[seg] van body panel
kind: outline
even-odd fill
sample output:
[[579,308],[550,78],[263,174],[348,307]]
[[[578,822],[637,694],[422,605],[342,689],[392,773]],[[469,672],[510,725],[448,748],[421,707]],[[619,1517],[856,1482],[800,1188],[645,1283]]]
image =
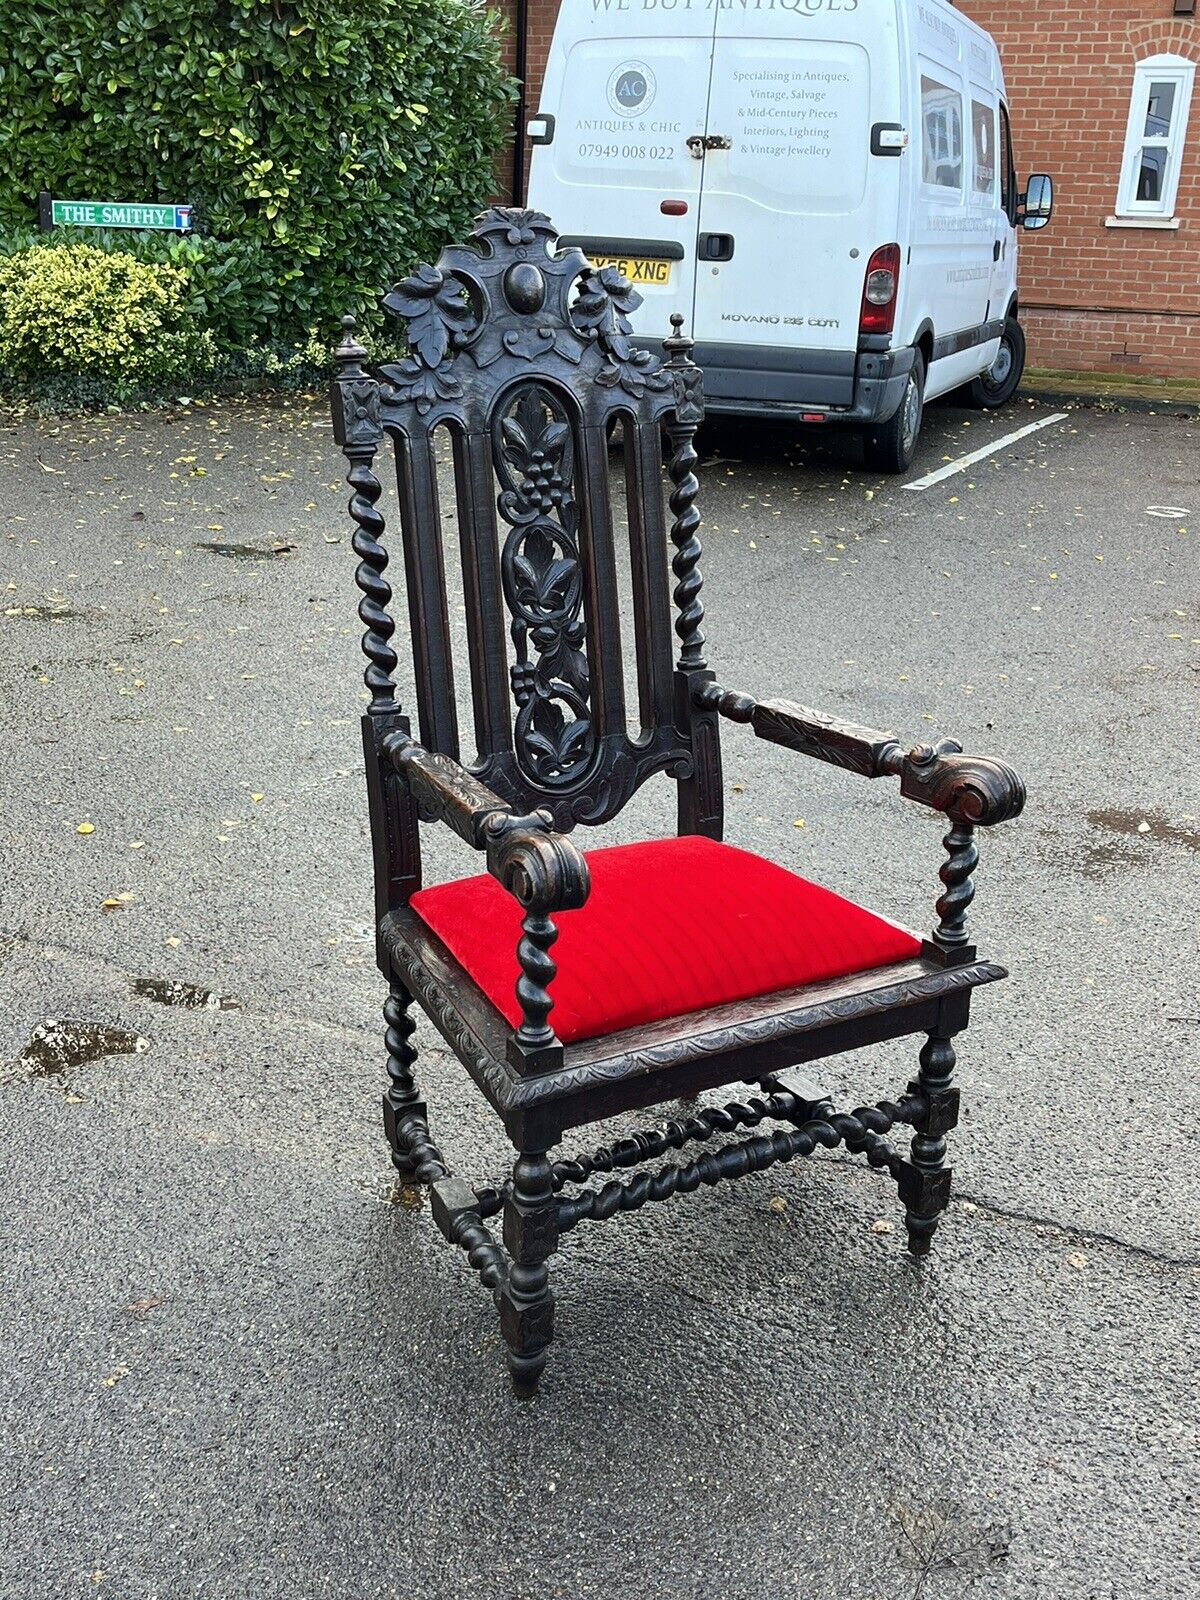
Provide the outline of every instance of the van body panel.
[[902,59],[907,61],[905,117],[912,132],[907,225],[908,261],[897,317],[897,338],[928,322],[935,332],[925,391],[927,399],[954,389],[989,367],[996,355],[1004,308],[993,314],[993,303],[1004,298],[1004,275],[1016,266],[1013,231],[1001,209],[998,150],[1000,85],[998,56],[990,38],[966,17],[946,5],[921,2],[901,8]]
[[[705,128],[716,11],[705,8],[670,11],[589,0],[562,0],[543,91],[543,105],[554,104],[555,130],[551,144],[532,152],[529,199],[536,208],[547,212],[564,234],[589,238],[593,255],[623,256],[628,241],[667,240],[682,248],[681,267],[672,267],[667,285],[637,283],[646,303],[638,322],[669,332],[669,314],[679,310],[691,325],[694,310],[695,256],[702,164],[689,153],[687,137]],[[686,202],[685,215],[667,215],[660,210],[663,200]]]
[[[673,311],[682,311],[696,340],[710,409],[762,415],[821,413],[831,422],[880,423],[899,406],[918,342],[927,354],[926,397],[948,391],[990,369],[1015,288],[1016,235],[1003,204],[1002,73],[993,40],[945,0],[603,0],[562,0],[539,112],[554,117],[553,137],[533,152],[529,200],[594,257],[671,256],[668,282],[637,282],[644,303],[633,318],[637,343],[657,349]],[[873,250],[898,243],[901,263],[892,334],[858,336],[864,279]],[[876,141],[880,128],[900,130],[903,149]],[[685,215],[663,214],[662,201],[684,202]]]
[[[707,151],[702,164],[700,234],[728,238],[735,248],[726,262],[697,261],[694,331],[696,339],[759,343],[774,347],[855,350],[864,263],[872,248],[894,238],[899,184],[889,170],[883,184],[868,183],[869,147],[863,132],[872,123],[875,100],[886,96],[866,46],[857,40],[813,40],[798,35],[796,12],[752,13],[753,37],[730,31],[749,19],[725,10],[718,25],[709,95],[709,130],[730,140],[730,148]],[[848,254],[857,242],[859,265]]]

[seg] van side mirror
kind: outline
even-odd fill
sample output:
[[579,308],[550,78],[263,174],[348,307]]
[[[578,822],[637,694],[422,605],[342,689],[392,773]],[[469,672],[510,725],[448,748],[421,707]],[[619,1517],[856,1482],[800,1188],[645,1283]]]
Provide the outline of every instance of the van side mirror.
[[1050,219],[1053,207],[1053,187],[1051,178],[1045,174],[1034,174],[1029,177],[1025,191],[1018,198],[1018,222],[1023,228],[1034,230],[1044,227]]

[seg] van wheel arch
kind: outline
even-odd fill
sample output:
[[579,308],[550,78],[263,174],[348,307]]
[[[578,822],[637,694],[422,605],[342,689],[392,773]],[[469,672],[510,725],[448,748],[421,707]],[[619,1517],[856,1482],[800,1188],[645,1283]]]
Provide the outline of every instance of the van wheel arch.
[[924,360],[926,373],[933,361],[934,330],[931,322],[927,319],[919,328],[915,337],[912,341],[912,346],[920,350]]

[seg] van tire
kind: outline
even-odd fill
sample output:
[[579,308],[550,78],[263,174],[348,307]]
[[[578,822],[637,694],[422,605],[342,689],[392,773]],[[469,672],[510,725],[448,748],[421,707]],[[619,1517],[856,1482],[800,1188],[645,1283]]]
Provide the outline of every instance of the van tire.
[[925,377],[925,359],[919,348],[914,353],[914,359],[900,404],[891,418],[879,427],[868,430],[864,435],[864,461],[869,470],[890,474],[901,474],[908,471],[912,464],[922,421]]
[[[966,388],[965,392],[972,406],[982,409],[994,409],[1007,403],[1017,390],[1023,376],[1026,354],[1026,345],[1023,330],[1015,317],[1008,317],[1005,322],[1000,341],[1000,349],[993,367],[973,380]],[[1001,376],[994,377],[998,370]]]

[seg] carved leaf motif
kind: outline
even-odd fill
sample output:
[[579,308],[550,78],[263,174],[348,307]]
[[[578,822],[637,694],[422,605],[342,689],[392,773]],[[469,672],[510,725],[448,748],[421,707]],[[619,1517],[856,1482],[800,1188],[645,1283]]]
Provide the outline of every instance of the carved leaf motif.
[[477,219],[472,232],[473,237],[484,238],[494,234],[502,236],[505,242],[512,247],[532,245],[537,232],[548,238],[554,236],[553,226],[546,214],[528,208],[490,207]]
[[414,274],[405,279],[383,298],[383,306],[407,320],[409,343],[421,363],[428,368],[435,368],[446,358],[454,335],[465,336],[475,327],[475,317],[460,282],[427,264],[421,264]]
[[557,463],[561,461],[569,438],[569,429],[566,423],[552,420],[539,437],[535,447],[543,452],[548,462]]
[[592,330],[598,337],[611,338],[631,332],[627,317],[643,303],[641,296],[614,266],[587,270],[581,278],[579,295],[572,310],[574,322],[582,330]]
[[427,412],[436,401],[457,399],[462,396],[462,386],[450,367],[425,368],[415,356],[409,356],[399,363],[381,367],[381,375],[389,381],[383,396],[389,400],[414,400],[421,415]]

